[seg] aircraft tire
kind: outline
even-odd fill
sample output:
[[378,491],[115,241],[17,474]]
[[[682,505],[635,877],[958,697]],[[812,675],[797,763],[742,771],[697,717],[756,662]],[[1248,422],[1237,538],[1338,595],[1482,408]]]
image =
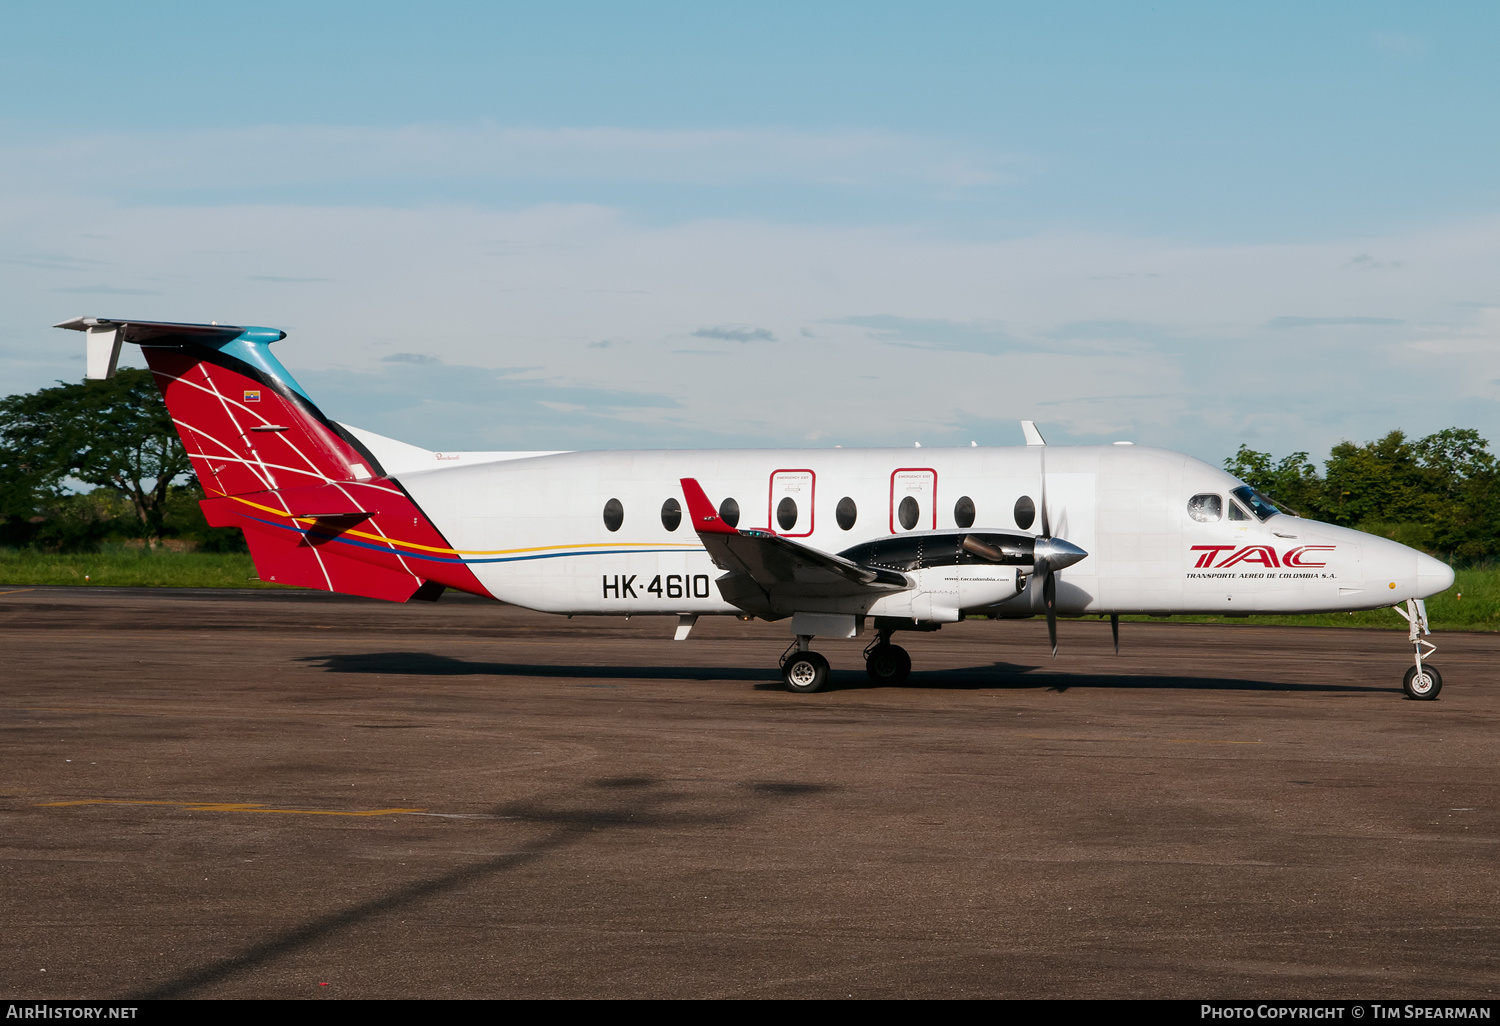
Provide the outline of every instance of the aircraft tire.
[[1442,677],[1435,667],[1424,663],[1420,676],[1415,665],[1407,669],[1403,682],[1403,690],[1409,698],[1416,700],[1433,700],[1437,698],[1442,686]]
[[866,660],[866,671],[871,681],[879,685],[899,685],[905,683],[911,670],[911,658],[904,648],[888,643],[876,646],[870,653]]
[[783,683],[789,692],[807,694],[819,692],[826,686],[830,675],[830,667],[827,659],[817,652],[807,651],[792,654],[782,665]]

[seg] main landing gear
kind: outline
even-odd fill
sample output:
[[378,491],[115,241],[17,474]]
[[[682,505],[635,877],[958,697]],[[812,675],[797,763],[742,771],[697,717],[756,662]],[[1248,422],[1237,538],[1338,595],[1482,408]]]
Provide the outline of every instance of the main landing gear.
[[[830,667],[826,657],[809,649],[811,635],[799,635],[797,640],[783,657],[781,663],[783,682],[789,692],[808,694],[823,690],[829,679]],[[911,658],[904,648],[890,643],[891,632],[884,629],[864,652],[867,673],[872,682],[882,685],[898,685],[906,682],[911,670]]]
[[1422,635],[1430,633],[1424,600],[1419,599],[1408,599],[1404,610],[1400,605],[1392,608],[1409,622],[1409,641],[1413,645],[1415,665],[1406,671],[1403,681],[1403,690],[1409,698],[1417,700],[1433,700],[1437,698],[1442,686],[1442,678],[1437,669],[1429,664],[1424,664],[1424,656],[1429,655],[1437,649],[1435,645],[1423,639]]
[[876,638],[864,652],[867,674],[873,683],[884,685],[899,685],[905,682],[911,671],[911,658],[904,648],[890,643],[891,632],[887,630],[878,632]]
[[783,657],[781,667],[784,684],[788,691],[807,694],[821,691],[827,684],[830,673],[830,665],[825,657],[809,649],[811,635],[798,635],[793,647]]

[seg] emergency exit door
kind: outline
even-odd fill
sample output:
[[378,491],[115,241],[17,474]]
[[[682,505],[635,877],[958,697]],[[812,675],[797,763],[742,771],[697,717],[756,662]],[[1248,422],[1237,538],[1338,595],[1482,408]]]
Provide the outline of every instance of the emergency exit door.
[[768,520],[768,527],[775,533],[789,537],[804,537],[812,535],[814,527],[815,473],[809,469],[785,469],[776,471],[771,475]]
[[900,468],[892,473],[890,495],[890,532],[894,534],[915,530],[936,530],[936,471],[930,468]]

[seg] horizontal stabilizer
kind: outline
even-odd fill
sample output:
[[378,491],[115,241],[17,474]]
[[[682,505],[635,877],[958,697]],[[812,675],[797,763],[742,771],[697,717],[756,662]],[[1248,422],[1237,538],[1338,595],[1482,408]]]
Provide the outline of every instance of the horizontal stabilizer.
[[[100,331],[117,331],[121,340],[137,344],[176,344],[193,342],[210,345],[233,340],[249,330],[244,326],[176,322],[128,321],[88,317],[79,317],[53,325],[57,328],[87,332]],[[286,337],[284,332],[276,332],[282,338]]]
[[374,515],[371,511],[347,511],[345,512],[293,512],[289,515],[294,519],[301,520],[330,521],[348,521],[351,525],[367,519]]

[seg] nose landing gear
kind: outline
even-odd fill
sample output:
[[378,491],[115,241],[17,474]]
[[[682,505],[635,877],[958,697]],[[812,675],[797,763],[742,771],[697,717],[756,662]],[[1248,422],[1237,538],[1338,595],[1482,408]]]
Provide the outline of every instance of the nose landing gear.
[[1412,666],[1406,671],[1403,682],[1403,690],[1412,699],[1427,700],[1436,699],[1442,685],[1442,678],[1437,669],[1429,664],[1424,666]]
[[1423,662],[1425,656],[1435,652],[1436,646],[1421,636],[1431,634],[1424,601],[1420,599],[1408,599],[1404,610],[1400,605],[1392,608],[1409,623],[1409,640],[1413,647],[1415,665],[1406,671],[1403,681],[1403,690],[1409,698],[1417,700],[1435,700],[1442,688],[1442,679],[1436,668]]

